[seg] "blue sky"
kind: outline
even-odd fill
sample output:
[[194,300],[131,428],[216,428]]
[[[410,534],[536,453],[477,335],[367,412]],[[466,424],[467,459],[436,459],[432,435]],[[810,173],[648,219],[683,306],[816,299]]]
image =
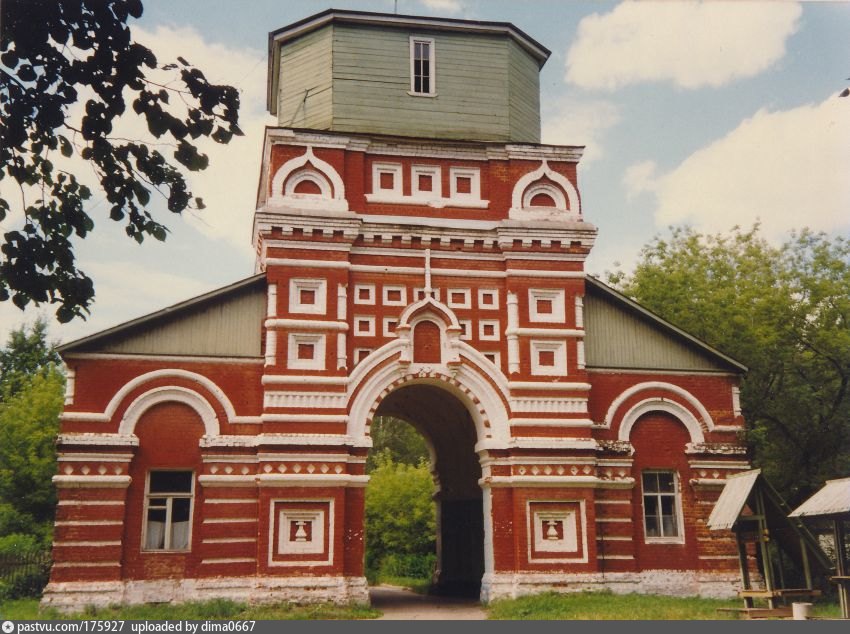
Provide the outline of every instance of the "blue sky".
[[[633,3],[538,0],[398,0],[399,13],[512,22],[553,52],[540,76],[544,142],[588,146],[578,174],[585,218],[601,229],[586,270],[597,275],[620,264],[628,270],[643,245],[670,225],[690,224],[703,231],[727,231],[736,223],[747,226],[760,219],[767,238],[781,242],[790,230],[806,226],[835,235],[850,235],[850,101],[836,96],[850,81],[850,2],[645,2]],[[166,242],[135,245],[93,200],[96,231],[78,246],[81,266],[94,278],[98,297],[88,321],[51,327],[54,338],[69,341],[253,274],[250,228],[258,177],[262,126],[275,123],[265,112],[266,50],[268,32],[328,8],[393,12],[393,0],[336,0],[333,4],[302,0],[145,0],[145,14],[133,25],[139,39],[155,50],[161,62],[182,55],[201,68],[211,80],[236,85],[242,92],[244,137],[226,147],[210,147],[211,168],[193,179],[195,193],[203,196],[209,208],[201,214],[167,218],[172,234]],[[38,312],[21,313],[7,302],[0,306],[0,328],[4,333]],[[40,311],[52,319],[49,306]]]

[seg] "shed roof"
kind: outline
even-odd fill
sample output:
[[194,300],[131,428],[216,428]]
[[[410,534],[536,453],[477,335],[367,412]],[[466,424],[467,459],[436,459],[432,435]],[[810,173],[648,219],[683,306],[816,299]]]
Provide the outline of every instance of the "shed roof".
[[725,485],[714,507],[708,520],[708,526],[710,530],[730,529],[736,524],[761,472],[758,468],[750,471],[729,475],[726,479]]
[[789,517],[818,517],[842,515],[850,515],[850,477],[827,481],[823,487],[791,513]]

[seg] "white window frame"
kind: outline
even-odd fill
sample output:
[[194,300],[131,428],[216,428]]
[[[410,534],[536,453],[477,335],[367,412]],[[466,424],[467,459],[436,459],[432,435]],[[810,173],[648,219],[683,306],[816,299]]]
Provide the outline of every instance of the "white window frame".
[[[641,509],[643,520],[643,531],[645,543],[654,544],[685,544],[685,535],[683,517],[681,483],[678,472],[672,469],[646,469],[641,472]],[[677,535],[648,536],[647,531],[645,498],[648,495],[656,496],[660,511],[661,497],[675,497],[673,506],[675,514]],[[674,491],[670,493],[645,493],[644,474],[672,474]],[[663,533],[663,521],[660,527]]]
[[[290,333],[288,337],[287,366],[288,369],[308,370],[326,370],[326,337],[324,334],[308,333]],[[312,359],[298,359],[298,348],[299,344],[312,344],[314,347],[314,355]]]
[[[471,292],[469,288],[451,288],[447,289],[446,300],[447,305],[451,308],[467,309],[471,308]],[[453,297],[454,293],[459,293],[463,294],[464,298],[462,302],[454,302]]]
[[[431,38],[416,36],[410,36],[409,41],[410,88],[408,94],[412,96],[427,97],[434,97],[437,95],[436,90],[436,51],[435,40]],[[428,66],[429,84],[429,92],[415,91],[415,45],[418,43],[429,44],[429,62]]]
[[[479,310],[494,310],[499,308],[499,293],[498,289],[478,289],[478,306]],[[492,304],[486,304],[482,301],[487,294],[493,295],[493,300]]]
[[[467,167],[450,167],[449,173],[450,183],[450,199],[462,201],[473,201],[477,202],[481,201],[480,184],[480,169]],[[470,193],[459,193],[457,190],[457,178],[470,178]]]
[[[567,364],[566,341],[562,340],[533,340],[530,342],[531,358],[531,374],[539,376],[567,376]],[[552,351],[554,354],[554,366],[544,366],[539,363],[539,351]]]
[[[357,284],[354,288],[354,293],[353,298],[354,304],[367,305],[375,305],[375,298],[376,288],[374,284]],[[360,299],[360,290],[367,290],[369,295],[367,299]]]
[[[500,341],[499,320],[493,319],[487,319],[485,320],[479,320],[478,324],[479,328],[479,340],[484,341]],[[489,335],[485,334],[485,325],[493,325],[493,334]]]
[[[291,279],[289,289],[289,313],[314,314],[324,315],[327,311],[327,282],[323,279]],[[315,294],[315,304],[302,304],[300,298],[300,294],[302,290],[312,290]]]
[[[498,368],[501,368],[500,352],[496,351],[483,351],[482,354],[492,363]],[[491,355],[494,359],[490,359]]]
[[[369,354],[370,354],[375,350],[371,348],[355,348],[353,352],[353,358],[355,366],[367,358]],[[361,354],[365,352],[365,354],[362,359],[359,358]]]
[[[442,191],[441,170],[440,166],[428,165],[413,165],[411,168],[411,192],[413,197],[420,199],[429,199],[437,200],[442,198]],[[419,176],[430,176],[432,181],[432,190],[419,190]]]
[[[373,195],[390,196],[394,198],[400,198],[403,194],[403,180],[402,165],[397,163],[387,163],[377,162],[372,164],[372,191]],[[382,188],[380,176],[385,173],[393,174],[393,188]]]
[[[544,323],[564,323],[566,319],[565,302],[565,291],[562,289],[529,289],[528,293],[529,309],[529,320],[533,322]],[[546,313],[538,313],[537,308],[537,300],[550,300],[552,303],[552,312],[548,314]]]
[[[407,306],[407,289],[405,286],[397,285],[384,285],[382,289],[383,301],[383,306]],[[389,300],[389,291],[400,291],[400,300]]]
[[[363,315],[355,315],[353,318],[354,336],[359,337],[374,337],[376,333],[375,320],[375,316]],[[369,324],[368,330],[362,332],[359,328],[361,320]]]
[[[430,296],[423,287],[413,288],[413,297],[415,302],[422,301]],[[431,293],[430,297],[434,299],[439,302],[440,300],[440,289],[432,288],[430,292]]]
[[[146,472],[145,495],[141,542],[141,550],[145,552],[166,553],[183,553],[191,551],[192,543],[195,485],[195,472],[190,469],[153,469]],[[187,547],[182,549],[176,549],[170,548],[171,535],[170,531],[173,499],[190,499],[189,512],[189,527]],[[148,513],[151,508],[150,503],[151,498],[166,498],[166,517],[164,531],[164,548],[147,548]],[[163,472],[166,471],[191,473],[191,484],[189,493],[179,492],[150,493],[150,477],[152,472]]]

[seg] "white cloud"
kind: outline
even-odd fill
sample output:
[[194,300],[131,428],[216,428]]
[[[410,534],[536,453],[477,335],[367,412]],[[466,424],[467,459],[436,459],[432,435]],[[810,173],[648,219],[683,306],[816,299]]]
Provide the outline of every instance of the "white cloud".
[[566,80],[583,88],[612,90],[631,84],[652,81],[670,81],[681,87],[692,89],[706,86],[717,87],[740,78],[756,76],[784,57],[786,40],[797,30],[802,9],[796,2],[700,2],[683,0],[674,2],[624,2],[607,14],[591,14],[580,21],[577,37],[566,57]]
[[542,133],[542,143],[558,145],[585,145],[586,149],[581,164],[586,165],[601,157],[604,152],[604,137],[606,132],[621,120],[619,109],[612,103],[600,100],[582,100],[566,98],[547,106],[547,110],[543,118]]
[[460,12],[463,8],[462,3],[458,0],[421,0],[421,2],[424,6],[433,11],[442,13],[455,14]]
[[625,183],[630,195],[649,191],[657,197],[656,222],[659,226],[680,223],[689,223],[704,231],[725,231],[736,225],[748,226],[759,219],[766,234],[776,239],[792,228],[808,227],[814,230],[833,231],[850,227],[850,188],[846,182],[850,170],[850,118],[846,101],[833,96],[822,103],[776,112],[760,110],[722,138],[697,151],[671,171],[656,178],[646,162],[633,166],[626,173]]
[[628,199],[630,200],[642,193],[655,190],[657,165],[654,161],[648,160],[630,166],[626,171],[623,180],[626,190]]

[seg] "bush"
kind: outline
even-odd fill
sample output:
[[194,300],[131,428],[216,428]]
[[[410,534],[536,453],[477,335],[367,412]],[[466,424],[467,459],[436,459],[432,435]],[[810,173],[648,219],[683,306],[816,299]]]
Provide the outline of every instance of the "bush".
[[403,554],[391,553],[384,556],[380,564],[379,577],[403,577],[419,579],[430,579],[433,574],[436,561],[436,553],[418,554]]

